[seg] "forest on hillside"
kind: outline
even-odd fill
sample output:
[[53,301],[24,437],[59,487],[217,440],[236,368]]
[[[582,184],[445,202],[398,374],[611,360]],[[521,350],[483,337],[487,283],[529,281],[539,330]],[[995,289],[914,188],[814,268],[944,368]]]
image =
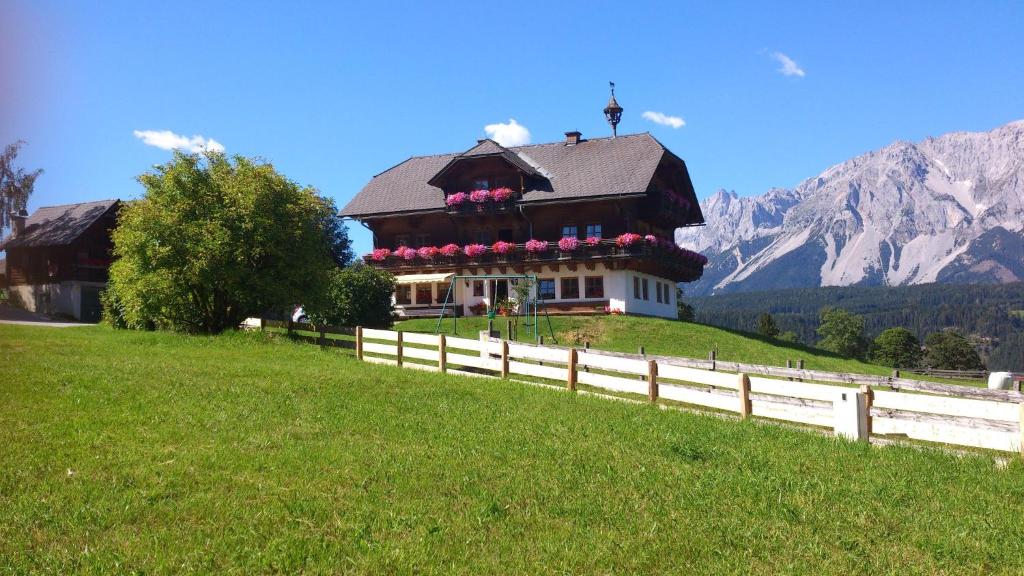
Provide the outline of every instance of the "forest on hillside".
[[864,317],[867,336],[873,338],[889,327],[905,327],[923,341],[928,334],[951,328],[969,337],[990,369],[1024,371],[1024,283],[989,285],[928,284],[900,287],[823,287],[729,294],[685,299],[694,309],[696,322],[730,329],[754,332],[758,315],[766,312],[772,315],[780,331],[794,331],[802,343],[813,344],[818,341],[817,331],[821,309],[837,307]]

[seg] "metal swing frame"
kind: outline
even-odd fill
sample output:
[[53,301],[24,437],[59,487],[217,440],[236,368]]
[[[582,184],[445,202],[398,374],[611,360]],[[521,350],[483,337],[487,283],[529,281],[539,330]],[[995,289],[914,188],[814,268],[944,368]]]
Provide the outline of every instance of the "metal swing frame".
[[[454,311],[454,293],[457,282],[461,280],[471,281],[475,280],[494,281],[495,289],[491,291],[491,301],[488,305],[488,312],[494,311],[496,286],[498,280],[528,280],[537,285],[537,276],[532,274],[495,274],[473,275],[457,275],[452,277],[435,329],[435,334],[439,333],[450,301],[452,305],[452,319],[453,323],[452,334],[457,334],[457,320],[458,316]],[[532,314],[533,323],[523,324],[532,328],[534,340],[539,342],[540,336],[539,316],[542,312],[547,324],[549,334],[553,342],[557,344],[549,316],[543,299],[535,298],[528,298],[526,304],[526,314],[522,316],[529,320]],[[516,313],[517,318],[522,314]]]

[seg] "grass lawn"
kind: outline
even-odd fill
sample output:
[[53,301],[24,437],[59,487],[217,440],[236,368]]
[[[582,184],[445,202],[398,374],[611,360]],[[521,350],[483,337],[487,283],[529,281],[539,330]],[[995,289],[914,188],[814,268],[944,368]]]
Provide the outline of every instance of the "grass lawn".
[[112,331],[101,327],[66,330],[0,325],[0,571],[76,573],[285,572],[418,573],[712,573],[901,574],[1024,573],[1024,466],[1018,459],[1000,469],[988,458],[906,448],[874,448],[786,428],[707,417],[562,393],[499,380],[448,377],[357,362],[341,350],[326,351],[260,333],[202,337]]

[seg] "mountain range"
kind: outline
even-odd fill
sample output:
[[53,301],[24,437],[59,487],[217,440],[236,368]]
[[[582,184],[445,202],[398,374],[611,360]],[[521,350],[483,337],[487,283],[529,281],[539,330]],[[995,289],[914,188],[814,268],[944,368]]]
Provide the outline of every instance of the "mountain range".
[[840,163],[790,189],[774,188],[759,196],[745,197],[721,189],[700,203],[707,226],[676,230],[676,243],[702,253],[710,259],[702,278],[684,288],[687,294],[696,295],[801,287],[871,285],[906,285],[936,282],[959,283],[1000,283],[1024,280],[1024,121],[1017,121],[988,132],[956,132],[914,143],[901,141]]

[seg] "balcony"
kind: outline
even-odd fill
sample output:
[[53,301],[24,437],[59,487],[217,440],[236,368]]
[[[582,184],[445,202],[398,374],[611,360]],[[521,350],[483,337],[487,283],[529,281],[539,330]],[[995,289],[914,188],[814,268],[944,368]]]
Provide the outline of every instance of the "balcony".
[[623,269],[634,269],[680,282],[694,281],[701,277],[706,259],[699,254],[678,248],[666,242],[652,242],[641,241],[625,246],[613,239],[602,239],[595,246],[581,241],[575,250],[567,251],[560,250],[556,243],[550,243],[547,250],[529,251],[526,244],[514,244],[506,253],[498,253],[491,247],[477,246],[476,250],[469,250],[470,246],[460,248],[457,254],[446,256],[439,253],[432,257],[424,257],[410,249],[411,253],[391,254],[387,251],[378,251],[365,257],[367,263],[390,271],[397,274],[429,270],[449,270],[471,267],[498,267],[505,266],[521,270],[533,265],[570,264],[582,264],[588,266],[601,262]]
[[649,220],[668,226],[675,227],[692,224],[692,207],[687,199],[672,193],[661,191],[655,191],[645,200],[646,216]]
[[515,199],[511,198],[501,202],[489,201],[480,203],[468,201],[463,202],[460,204],[448,205],[446,208],[446,213],[454,216],[483,216],[505,214],[512,213],[515,209]]

